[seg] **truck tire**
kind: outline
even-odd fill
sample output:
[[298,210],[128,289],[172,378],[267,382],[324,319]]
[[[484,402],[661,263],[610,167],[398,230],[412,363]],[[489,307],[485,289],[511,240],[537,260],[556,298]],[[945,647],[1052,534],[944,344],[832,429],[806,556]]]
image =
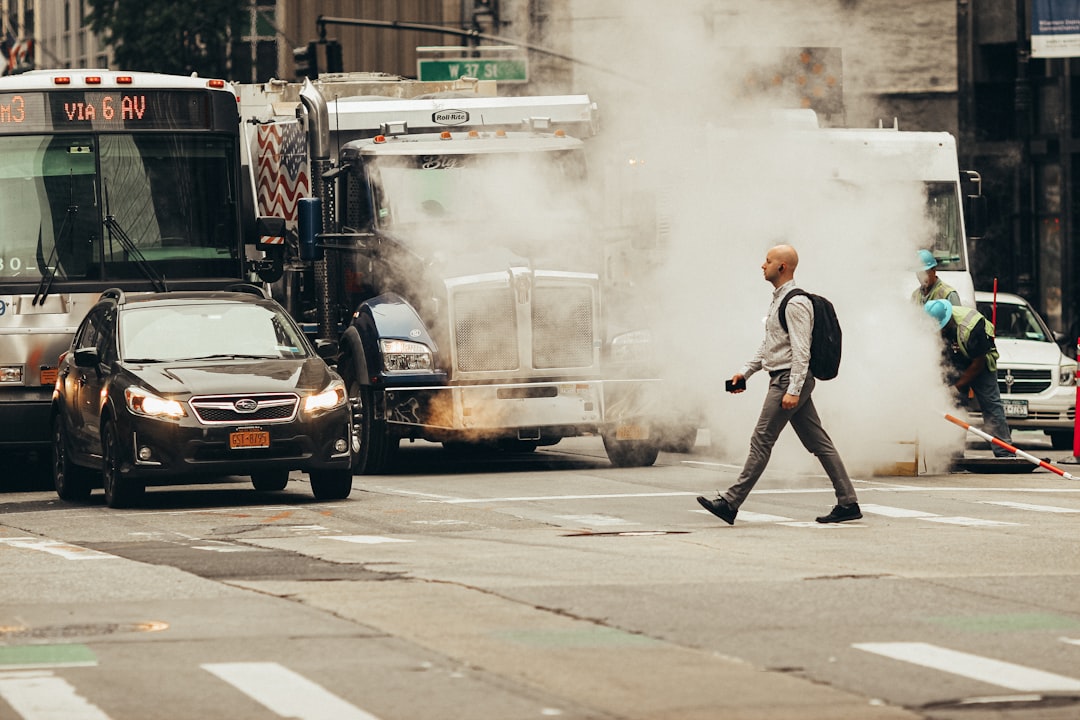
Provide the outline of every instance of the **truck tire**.
[[662,449],[667,452],[680,453],[690,453],[696,445],[698,430],[697,425],[684,425],[680,426],[670,426],[666,428],[663,433],[661,445]]
[[363,475],[384,473],[391,466],[397,447],[397,439],[391,439],[387,422],[374,418],[374,393],[370,386],[363,385],[354,377],[346,377],[352,418],[352,437],[353,473]]
[[1074,437],[1074,431],[1048,431],[1053,450],[1069,450],[1073,449]]
[[659,453],[659,446],[656,440],[618,440],[612,434],[605,432],[602,437],[606,452],[611,463],[616,467],[644,467],[653,465]]

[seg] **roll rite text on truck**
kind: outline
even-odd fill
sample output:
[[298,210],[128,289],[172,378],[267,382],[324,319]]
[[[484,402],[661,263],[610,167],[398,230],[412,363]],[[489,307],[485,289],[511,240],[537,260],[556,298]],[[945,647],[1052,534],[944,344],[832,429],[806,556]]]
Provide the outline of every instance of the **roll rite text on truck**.
[[358,84],[342,78],[298,85],[278,83],[240,89],[258,214],[283,216],[299,229],[282,244],[265,245],[278,296],[295,316],[317,327],[318,336],[339,342],[338,370],[346,380],[353,409],[355,471],[370,474],[390,468],[400,439],[423,439],[454,447],[488,444],[525,452],[570,436],[599,433],[615,465],[650,465],[658,454],[658,440],[648,421],[658,385],[645,364],[648,333],[630,330],[613,336],[606,326],[599,237],[590,221],[583,140],[597,130],[596,107],[587,96],[493,97],[478,83],[461,92],[425,94],[427,84],[378,78]]

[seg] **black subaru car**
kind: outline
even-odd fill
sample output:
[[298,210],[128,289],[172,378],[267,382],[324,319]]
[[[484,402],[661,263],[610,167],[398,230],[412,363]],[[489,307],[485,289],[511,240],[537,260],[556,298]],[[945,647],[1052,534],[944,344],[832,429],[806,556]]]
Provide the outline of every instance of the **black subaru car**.
[[307,472],[316,499],[343,499],[351,493],[351,418],[342,379],[330,369],[282,307],[254,286],[241,286],[229,291],[128,294],[116,289],[106,291],[80,324],[69,350],[61,357],[53,401],[54,481],[57,494],[65,500],[85,500],[97,484],[104,486],[106,505],[117,508],[137,502],[148,484],[179,484],[214,475],[250,475],[257,490],[284,490],[292,469]]

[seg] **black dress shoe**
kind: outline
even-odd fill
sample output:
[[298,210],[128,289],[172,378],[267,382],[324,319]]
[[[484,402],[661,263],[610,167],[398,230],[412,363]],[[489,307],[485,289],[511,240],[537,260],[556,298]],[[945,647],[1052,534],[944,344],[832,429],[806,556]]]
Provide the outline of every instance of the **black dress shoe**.
[[836,505],[828,515],[817,517],[816,520],[819,523],[836,523],[859,519],[863,517],[857,502],[847,505]]
[[732,526],[737,513],[737,509],[731,507],[723,497],[719,497],[714,501],[698,495],[697,500],[699,504],[711,513],[728,524]]

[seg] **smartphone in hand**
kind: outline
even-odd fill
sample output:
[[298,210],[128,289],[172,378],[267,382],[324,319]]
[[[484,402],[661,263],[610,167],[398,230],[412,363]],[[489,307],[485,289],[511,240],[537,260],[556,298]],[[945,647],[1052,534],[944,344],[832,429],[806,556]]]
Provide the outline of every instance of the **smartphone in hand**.
[[740,380],[733,383],[730,379],[725,382],[725,390],[728,392],[734,392],[738,390],[746,390],[746,382],[745,378],[740,378]]

